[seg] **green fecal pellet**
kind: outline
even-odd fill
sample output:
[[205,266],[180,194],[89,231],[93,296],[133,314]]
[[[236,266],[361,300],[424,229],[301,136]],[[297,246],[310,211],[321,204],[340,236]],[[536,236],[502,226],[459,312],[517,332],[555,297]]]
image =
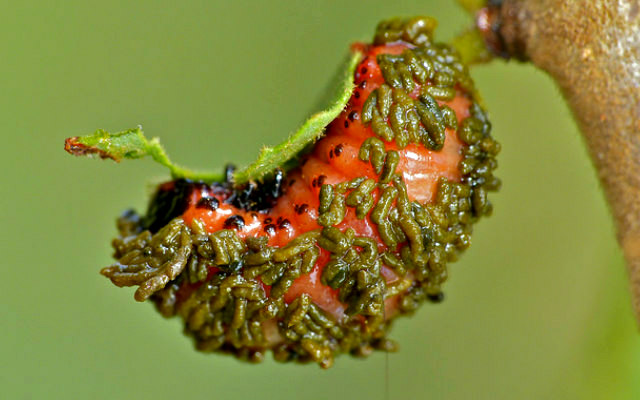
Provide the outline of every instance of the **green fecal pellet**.
[[386,155],[386,151],[383,142],[379,139],[374,137],[370,137],[365,140],[362,145],[359,151],[359,159],[363,161],[370,161],[376,173],[380,173],[384,165]]
[[382,172],[380,176],[380,183],[388,183],[392,180],[395,175],[395,171],[398,165],[400,158],[399,153],[394,150],[389,150],[387,154]]

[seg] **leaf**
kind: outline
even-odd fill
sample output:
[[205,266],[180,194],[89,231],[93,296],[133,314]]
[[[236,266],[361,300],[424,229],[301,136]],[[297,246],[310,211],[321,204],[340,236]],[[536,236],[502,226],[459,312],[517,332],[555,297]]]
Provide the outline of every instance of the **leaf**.
[[327,125],[337,117],[346,106],[354,88],[354,73],[356,68],[363,56],[361,52],[354,52],[350,57],[336,96],[328,108],[313,115],[294,133],[284,142],[274,147],[264,147],[255,162],[237,171],[234,175],[235,183],[242,184],[251,181],[260,180],[277,169],[286,165],[293,159],[307,146],[315,142],[322,136]]
[[[354,87],[354,75],[355,69],[363,56],[361,52],[354,52],[349,60],[336,97],[327,109],[313,115],[294,133],[284,142],[274,147],[267,147],[263,148],[256,161],[246,167],[239,170],[234,174],[234,183],[243,184],[250,181],[259,180],[272,173],[278,168],[287,169],[295,164],[295,159],[304,148],[318,140],[322,135],[326,126],[340,114],[349,100]],[[65,142],[65,150],[73,155],[106,158],[119,162],[123,159],[136,159],[150,156],[157,162],[169,169],[173,178],[182,178],[199,181],[212,182],[221,182],[225,180],[225,176],[221,173],[199,172],[193,171],[171,162],[158,138],[148,139],[144,136],[142,128],[138,127],[113,134],[103,130],[98,130],[92,135],[68,138]]]
[[158,138],[148,140],[144,135],[141,127],[112,134],[104,130],[98,130],[94,134],[80,137],[73,137],[65,140],[65,150],[73,155],[80,156],[99,157],[103,159],[111,159],[119,163],[122,159],[136,159],[150,156],[157,162],[169,169],[173,178],[185,178],[194,180],[213,181],[224,181],[223,174],[195,172],[172,163],[168,157]]

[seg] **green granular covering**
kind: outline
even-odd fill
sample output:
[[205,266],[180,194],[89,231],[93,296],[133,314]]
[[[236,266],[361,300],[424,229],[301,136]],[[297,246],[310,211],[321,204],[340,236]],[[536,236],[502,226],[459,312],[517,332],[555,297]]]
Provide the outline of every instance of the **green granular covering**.
[[[409,143],[420,143],[431,150],[439,150],[443,147],[446,128],[458,128],[454,112],[447,106],[439,106],[436,100],[452,100],[456,95],[456,85],[468,92],[473,91],[473,86],[468,76],[468,71],[460,62],[457,54],[447,47],[433,45],[429,47],[421,47],[405,50],[401,55],[379,54],[377,60],[386,83],[372,92],[363,105],[362,122],[370,125],[375,134],[387,142],[394,141],[401,150]],[[416,82],[422,85],[418,98],[414,100],[410,95],[416,88]]]
[[392,42],[401,41],[415,44],[419,46],[430,44],[433,36],[433,32],[437,25],[437,21],[432,17],[419,16],[421,17],[403,18],[396,18],[380,22],[376,29],[373,42],[375,45],[379,45]]
[[[189,230],[177,221],[173,221],[162,229],[155,235],[151,236],[150,232],[146,231],[134,237],[114,240],[113,246],[115,250],[114,256],[120,260],[117,264],[102,269],[101,273],[110,278],[113,283],[119,287],[139,285],[135,295],[136,300],[143,301],[150,297],[153,293],[166,286],[168,282],[177,278],[187,264],[192,250],[192,241]],[[127,224],[121,223],[121,227]]]
[[[239,238],[235,230],[224,229],[209,234],[200,220],[187,227],[179,216],[154,234],[142,230],[141,219],[130,212],[117,221],[121,237],[113,241],[117,262],[101,272],[119,286],[139,285],[135,297],[139,301],[151,298],[164,317],[178,316],[184,320],[186,334],[192,337],[199,351],[228,353],[246,361],[259,362],[270,349],[277,361],[314,362],[325,368],[330,367],[336,354],[369,355],[373,350],[394,351],[396,346],[387,336],[392,316],[385,316],[385,299],[398,295],[398,313],[412,313],[426,300],[442,301],[442,286],[448,276],[447,265],[469,246],[473,224],[480,218],[491,214],[492,207],[487,194],[500,188],[500,180],[493,175],[500,146],[490,135],[491,126],[484,111],[473,98],[473,84],[454,50],[431,41],[435,21],[429,18],[384,21],[379,25],[374,40],[375,44],[403,41],[415,46],[399,55],[381,54],[376,58],[386,82],[371,93],[362,108],[362,122],[370,125],[376,136],[364,140],[358,154],[360,160],[370,163],[377,175],[376,179],[361,177],[333,185],[323,184],[319,192],[318,224],[321,228],[300,235],[282,247],[269,247],[267,237]],[[458,183],[439,179],[435,201],[425,204],[410,200],[402,177],[397,171],[401,155],[395,150],[386,150],[385,142],[394,142],[400,150],[412,142],[437,152],[444,146],[446,129],[454,129],[465,144],[459,169],[464,178]],[[283,297],[296,279],[311,272],[322,250],[329,252],[329,260],[320,273],[321,283],[338,291],[338,297],[345,307],[344,315],[340,320],[322,310],[309,295],[303,294],[287,304]],[[358,236],[352,228],[338,228],[350,207],[358,219],[368,218],[376,226],[384,247],[370,237]],[[452,108],[437,102],[453,99],[457,94],[468,96],[472,102],[470,117],[458,122]],[[381,273],[383,264],[394,271],[399,278],[388,284]]]

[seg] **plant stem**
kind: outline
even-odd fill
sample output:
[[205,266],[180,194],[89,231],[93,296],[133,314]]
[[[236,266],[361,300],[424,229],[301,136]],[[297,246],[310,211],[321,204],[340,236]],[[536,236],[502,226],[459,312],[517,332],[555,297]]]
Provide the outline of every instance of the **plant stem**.
[[504,0],[500,4],[483,9],[478,20],[488,45],[497,55],[531,62],[548,73],[557,83],[569,105],[580,128],[597,171],[617,226],[618,237],[628,265],[633,301],[636,317],[640,324],[640,3],[635,0]]

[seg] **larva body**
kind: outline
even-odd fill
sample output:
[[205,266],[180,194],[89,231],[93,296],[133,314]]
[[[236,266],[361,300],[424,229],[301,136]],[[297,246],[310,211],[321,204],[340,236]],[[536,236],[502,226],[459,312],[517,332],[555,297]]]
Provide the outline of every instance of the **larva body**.
[[353,46],[365,55],[355,71],[355,88],[345,110],[326,128],[326,134],[286,173],[279,171],[264,182],[237,187],[233,182],[210,184],[180,180],[161,184],[145,218],[129,213],[119,220],[121,238],[114,240],[117,263],[101,271],[117,285],[139,285],[136,300],[152,299],[164,316],[180,315],[185,321],[185,332],[193,337],[199,350],[228,352],[257,362],[269,348],[278,360],[314,361],[327,368],[337,353],[367,354],[373,349],[392,350],[393,344],[385,337],[393,317],[414,311],[423,300],[442,301],[442,285],[447,277],[447,264],[469,245],[472,223],[492,211],[486,193],[498,189],[500,181],[492,175],[499,146],[490,136],[490,124],[475,98],[468,72],[449,47],[431,42],[433,20],[418,18],[380,23],[373,44]]

